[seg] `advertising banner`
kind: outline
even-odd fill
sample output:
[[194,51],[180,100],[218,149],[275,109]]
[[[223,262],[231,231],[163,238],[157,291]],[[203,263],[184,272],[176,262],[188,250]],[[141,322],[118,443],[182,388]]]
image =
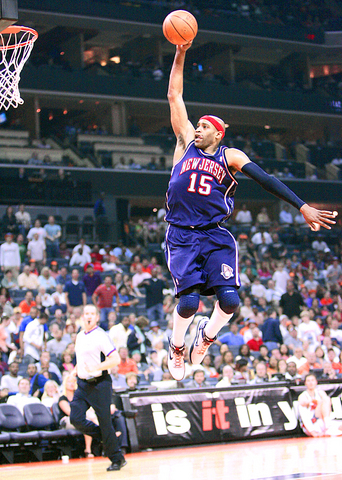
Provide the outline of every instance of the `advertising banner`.
[[248,437],[267,437],[287,434],[297,429],[297,421],[292,406],[289,388],[285,386],[272,385],[268,388],[252,388],[224,390],[220,389],[159,392],[137,396],[131,394],[130,399],[131,407],[138,411],[135,421],[140,449],[190,444],[211,443],[242,439]]
[[[136,393],[130,394],[129,400],[132,408],[137,411],[135,421],[136,435],[140,449],[181,445],[223,442],[248,438],[283,436],[300,432],[297,409],[297,400],[300,393],[304,390],[305,386],[290,386],[286,383],[249,387],[238,387],[227,389],[185,390]],[[320,385],[332,399],[332,408],[333,418],[342,419],[342,406],[341,401],[342,385],[338,383]]]

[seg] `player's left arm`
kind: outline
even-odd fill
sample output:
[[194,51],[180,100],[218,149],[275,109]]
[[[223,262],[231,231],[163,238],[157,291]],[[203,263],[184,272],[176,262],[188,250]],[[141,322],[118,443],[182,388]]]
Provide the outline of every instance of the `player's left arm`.
[[246,154],[240,150],[232,148],[225,150],[225,156],[228,164],[233,174],[239,171],[256,182],[269,192],[300,210],[307,224],[315,231],[317,224],[327,229],[331,229],[330,225],[337,223],[333,220],[337,214],[331,211],[319,210],[310,206],[302,200],[287,186],[275,177],[268,174],[256,164],[250,160]]

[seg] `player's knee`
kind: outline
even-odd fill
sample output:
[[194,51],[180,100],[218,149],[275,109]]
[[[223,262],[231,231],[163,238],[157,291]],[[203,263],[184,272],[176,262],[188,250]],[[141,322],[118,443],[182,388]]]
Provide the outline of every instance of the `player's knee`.
[[181,295],[177,309],[179,315],[184,318],[188,318],[195,314],[197,312],[199,305],[200,295],[197,293],[193,292],[188,294]]
[[219,303],[221,310],[227,314],[231,314],[235,312],[239,306],[240,302],[239,296],[236,289],[229,287],[221,287],[217,289],[216,293]]

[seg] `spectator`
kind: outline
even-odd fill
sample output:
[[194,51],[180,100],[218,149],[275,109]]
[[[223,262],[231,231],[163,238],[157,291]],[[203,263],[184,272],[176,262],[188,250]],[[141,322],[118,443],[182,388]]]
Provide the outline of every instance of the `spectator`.
[[53,301],[53,305],[49,308],[49,311],[50,315],[56,315],[56,311],[59,310],[64,314],[67,312],[67,308],[66,301],[65,293],[63,291],[63,285],[57,283],[56,290],[51,296]]
[[[146,305],[147,315],[150,320],[158,322],[163,322],[165,317],[164,318],[163,302],[164,298],[163,291],[167,286],[165,281],[158,278],[158,272],[157,268],[154,268],[151,273],[150,277],[145,279],[139,285],[138,283],[138,288],[144,288],[146,293]],[[133,285],[133,279],[132,282]]]
[[318,360],[316,356],[315,352],[308,352],[310,351],[306,352],[306,361],[302,366],[298,368],[298,373],[303,377],[307,375],[308,373],[319,370],[320,371],[322,370],[322,366],[320,362]]
[[245,344],[244,343],[243,335],[239,334],[238,327],[237,323],[233,322],[231,323],[230,324],[230,331],[222,335],[217,339],[217,343],[220,345],[225,344],[229,346],[233,345],[234,346],[241,345]]
[[26,328],[23,336],[24,348],[24,359],[29,363],[34,363],[35,361],[39,361],[41,351],[42,351],[46,344],[46,334],[44,326],[48,322],[48,317],[45,313],[41,313],[40,316],[29,323]]
[[106,209],[104,201],[105,199],[105,192],[101,192],[99,199],[95,202],[94,209],[94,213],[96,224],[96,232],[100,242],[107,241],[108,235],[108,231],[109,223],[108,218],[106,213]]
[[58,402],[60,396],[59,393],[59,387],[57,383],[53,380],[49,380],[45,383],[44,388],[44,392],[41,398],[41,403],[47,407],[47,408],[51,409],[53,404]]
[[27,291],[24,298],[19,304],[19,306],[23,315],[28,315],[30,312],[31,308],[36,306],[36,302],[33,299],[33,295],[31,291]]
[[204,371],[200,369],[196,369],[193,373],[193,379],[185,384],[185,387],[190,389],[191,388],[207,388],[211,386],[206,380]]
[[298,327],[298,338],[304,342],[308,342],[310,350],[314,351],[319,344],[320,334],[321,336],[321,330],[317,323],[310,319],[310,315],[308,311],[304,311],[300,313],[301,322]]
[[118,366],[112,367],[110,375],[112,380],[112,387],[114,391],[118,389],[124,389],[127,387],[126,380],[126,376],[118,373]]
[[41,372],[46,369],[49,374],[49,378],[53,379],[53,380],[57,381],[58,385],[62,383],[62,376],[60,371],[57,365],[53,362],[51,362],[51,357],[49,352],[47,351],[42,351],[39,358],[39,362],[37,365],[38,372]]
[[293,362],[296,364],[297,368],[298,369],[302,367],[307,361],[305,357],[303,355],[303,348],[301,347],[296,347],[294,350],[294,354],[288,358],[287,363]]
[[291,212],[290,211],[290,207],[288,204],[284,204],[279,214],[279,222],[281,226],[288,227],[292,225],[293,225],[293,217]]
[[294,282],[288,280],[286,288],[286,292],[281,297],[279,304],[281,308],[282,313],[286,315],[290,318],[294,316],[300,316],[301,307],[304,303],[303,299],[299,292],[295,290]]
[[262,207],[260,212],[257,215],[256,220],[257,224],[261,225],[265,225],[268,226],[271,222],[271,221],[267,212],[267,208],[266,207]]
[[252,218],[251,212],[247,209],[247,205],[244,203],[242,206],[241,210],[239,210],[235,218],[235,222],[241,227],[244,229],[245,227],[248,231],[250,227],[251,227],[253,219]]
[[269,280],[268,279],[266,292],[265,296],[267,303],[269,303],[275,306],[278,306],[281,297],[283,293],[278,287],[277,289],[275,283],[273,280]]
[[313,241],[311,246],[313,247],[311,248],[317,252],[326,252],[324,253],[330,252],[330,250],[327,244],[323,239],[323,235],[322,234],[318,234],[316,240]]
[[230,387],[233,383],[234,385],[234,372],[233,368],[229,365],[225,365],[222,370],[222,377],[220,381],[216,384],[216,388]]
[[136,273],[133,275],[132,280],[132,286],[134,289],[140,285],[144,280],[149,279],[151,278],[151,274],[143,271],[143,267],[141,263],[138,263],[136,266]]
[[342,267],[340,263],[339,262],[338,257],[334,257],[331,265],[328,266],[326,270],[326,277],[328,284],[333,285],[340,283],[341,285],[342,281]]
[[267,312],[267,317],[264,322],[261,326],[262,336],[263,341],[269,350],[276,348],[283,343],[283,338],[280,329],[280,324],[279,320],[277,316],[277,312],[271,307]]
[[5,235],[5,243],[1,244],[0,249],[0,265],[3,272],[7,270],[11,270],[15,279],[18,277],[21,262],[19,250],[19,247],[17,243],[13,242],[13,233],[7,232]]
[[46,350],[51,354],[49,355],[53,355],[60,361],[63,353],[65,350],[67,346],[67,342],[63,339],[63,331],[62,329],[58,327],[55,332],[53,336],[54,338],[48,341],[46,345]]
[[74,268],[71,273],[71,279],[65,283],[64,290],[67,308],[67,311],[71,314],[76,307],[82,307],[86,305],[87,299],[86,294],[85,287],[83,282],[79,280],[79,273],[78,269]]
[[118,348],[121,346],[127,347],[127,341],[128,337],[132,331],[132,328],[130,328],[130,321],[128,316],[124,316],[119,323],[111,327],[109,331],[109,336],[111,339],[114,345]]
[[289,273],[288,273],[284,267],[284,266],[283,262],[278,262],[277,264],[277,268],[272,277],[272,279],[275,283],[275,288],[278,289],[283,292],[283,295],[286,291],[287,287],[287,283],[290,279]]
[[133,328],[133,330],[129,335],[127,339],[127,347],[131,354],[134,350],[138,350],[141,354],[144,361],[146,361],[146,354],[147,348],[150,344],[149,340],[146,337],[144,331],[149,324],[149,320],[144,316],[140,315],[137,319]]
[[265,287],[261,282],[260,278],[256,276],[251,286],[251,294],[254,298],[258,299],[259,298],[266,298],[266,295],[267,291]]
[[73,254],[77,252],[78,252],[79,249],[82,248],[83,252],[90,255],[91,254],[91,250],[90,246],[87,245],[84,238],[81,238],[78,244],[73,248],[72,253]]
[[1,281],[1,287],[3,287],[7,289],[8,290],[14,290],[18,289],[18,284],[17,279],[14,278],[13,275],[12,271],[9,269],[10,270],[5,270],[3,279]]
[[24,411],[24,406],[29,404],[36,403],[40,403],[40,399],[33,397],[29,394],[30,388],[30,381],[25,378],[21,378],[18,383],[18,393],[9,397],[6,404],[12,405],[18,408],[23,415]]
[[30,269],[29,265],[25,265],[23,269],[23,271],[18,277],[18,285],[20,289],[27,290],[33,290],[38,289],[39,284],[38,283],[38,279],[37,275],[36,275],[30,271]]
[[54,216],[50,215],[48,218],[48,223],[44,227],[46,234],[45,241],[46,239],[46,250],[48,258],[54,258],[58,257],[59,253],[59,240],[61,236],[62,232],[60,225],[56,224]]
[[109,274],[104,278],[104,283],[98,286],[95,290],[92,296],[92,301],[94,305],[97,305],[100,311],[100,321],[101,325],[107,325],[108,321],[107,320],[108,313],[113,310],[113,306],[114,298],[115,296],[115,303],[118,304],[119,302],[118,296],[118,292],[116,288],[112,283],[112,278]]
[[117,350],[120,356],[120,362],[118,366],[118,373],[121,374],[125,375],[128,373],[132,372],[136,374],[138,373],[138,368],[136,364],[128,355],[128,351],[127,347],[121,347]]
[[25,211],[25,206],[24,204],[20,204],[18,208],[18,210],[15,214],[16,221],[19,228],[20,233],[25,237],[31,226],[31,217],[29,213],[30,212]]
[[260,350],[260,347],[263,343],[263,339],[262,339],[260,331],[258,327],[255,326],[251,329],[252,337],[247,343],[248,346],[253,353],[253,351],[255,352]]
[[291,361],[287,361],[287,367],[285,376],[285,380],[293,381],[298,382],[300,381],[302,377],[298,374],[297,370],[297,366],[295,362]]
[[7,388],[10,394],[14,393],[18,393],[19,391],[18,383],[21,378],[24,378],[20,375],[18,375],[19,369],[19,363],[15,361],[11,362],[8,367],[9,373],[1,377],[1,381],[0,388],[3,389]]
[[[100,274],[95,272],[94,271],[94,265],[90,262],[86,267],[86,272],[82,279],[85,286],[85,289],[87,297],[87,302],[90,303],[92,296],[94,293],[97,287],[102,283]],[[114,345],[116,345],[115,342]]]
[[67,282],[71,280],[71,276],[68,272],[68,271],[67,267],[63,266],[64,267],[61,267],[59,274],[56,278],[56,284],[59,285],[57,284],[65,285],[66,283]]
[[289,335],[284,338],[284,344],[290,348],[293,351],[297,348],[303,349],[302,348],[303,343],[302,340],[298,338],[298,331],[296,327],[291,323],[287,328],[288,334]]
[[15,215],[14,215],[12,206],[8,206],[5,213],[2,218],[2,230],[4,233],[7,232],[11,233],[13,236],[17,234],[19,230],[18,227],[17,221]]
[[155,346],[159,341],[163,341],[164,332],[163,331],[159,326],[158,322],[154,321],[153,320],[150,324],[150,329],[146,334],[146,336],[150,343],[153,349]]
[[265,363],[263,362],[258,362],[255,369],[255,378],[250,381],[249,382],[250,385],[255,385],[268,382],[269,380],[267,373],[267,367]]
[[32,240],[30,240],[27,246],[27,257],[30,259],[34,259],[39,270],[46,264],[46,246],[44,241],[40,239],[39,238],[39,234],[36,232],[33,236]]
[[33,239],[35,233],[38,233],[39,237],[40,240],[45,241],[46,234],[46,230],[41,226],[41,223],[39,219],[36,219],[34,225],[29,231],[27,235],[27,238],[29,241]]
[[69,263],[70,266],[77,266],[84,267],[87,263],[91,263],[91,258],[89,254],[85,252],[82,248],[80,248],[74,253],[73,253]]
[[40,287],[44,287],[46,291],[47,290],[55,290],[56,286],[56,281],[53,276],[50,275],[50,272],[48,267],[44,267],[41,272],[41,274],[38,278],[38,283]]

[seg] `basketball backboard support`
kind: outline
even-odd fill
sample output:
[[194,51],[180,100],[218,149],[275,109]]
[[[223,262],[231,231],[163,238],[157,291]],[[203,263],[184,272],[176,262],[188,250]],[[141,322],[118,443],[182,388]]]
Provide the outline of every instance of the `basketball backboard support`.
[[12,25],[18,21],[18,0],[0,0],[0,32],[2,31],[9,26]]

